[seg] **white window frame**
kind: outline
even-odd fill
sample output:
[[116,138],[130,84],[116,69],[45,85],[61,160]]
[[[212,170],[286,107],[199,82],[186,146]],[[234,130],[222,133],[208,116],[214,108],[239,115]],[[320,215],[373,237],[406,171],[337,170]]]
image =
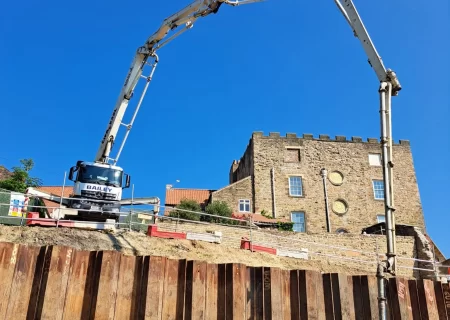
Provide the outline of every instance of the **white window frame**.
[[[386,221],[385,218],[386,220],[385,214],[377,214],[377,223],[381,223]],[[383,217],[383,221],[380,221],[379,217]]]
[[[382,166],[382,158],[381,154],[377,153],[369,153],[368,158],[370,167],[371,166]],[[375,155],[378,159],[377,160],[373,159],[374,157]]]
[[[375,201],[376,200],[384,200],[384,181],[379,179],[373,179],[372,182],[372,187]],[[383,185],[383,192],[382,197],[377,197],[377,191],[380,191],[380,189],[376,189],[375,186],[375,182],[381,182]]]
[[[239,199],[238,204],[239,208],[239,212],[247,212],[251,212],[250,207],[251,201],[248,199]],[[244,207],[244,210],[241,210],[241,203]],[[247,205],[248,207],[248,211],[246,209],[245,211]]]
[[[292,175],[288,177],[289,191],[289,196],[296,197],[302,197],[303,195],[303,181],[302,176],[298,175]],[[300,180],[300,193],[299,195],[295,194],[292,194],[291,183],[291,178],[299,178]],[[297,187],[296,185],[295,187]]]
[[[293,228],[294,232],[305,233],[306,233],[306,215],[304,211],[292,211],[291,214],[291,222],[294,222],[294,224]],[[303,231],[296,231],[295,228],[295,224],[296,224],[293,220],[293,215],[295,215],[296,214],[302,214],[303,216]]]

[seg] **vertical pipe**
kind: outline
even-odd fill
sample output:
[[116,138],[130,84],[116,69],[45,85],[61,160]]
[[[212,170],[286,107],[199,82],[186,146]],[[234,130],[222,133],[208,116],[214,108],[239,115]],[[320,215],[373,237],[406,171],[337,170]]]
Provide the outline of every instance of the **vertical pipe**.
[[250,251],[253,252],[253,245],[252,232],[252,228],[253,222],[252,215],[250,215]]
[[388,147],[392,144],[389,125],[390,121],[390,114],[386,108],[386,107],[390,107],[391,84],[382,81],[380,88],[380,107],[381,129],[381,142],[383,165],[384,198],[385,207],[386,223],[387,251],[387,270],[395,276],[395,229],[393,213],[392,197],[392,168],[393,164],[391,156],[392,148]]
[[62,190],[60,200],[59,211],[56,226],[57,227],[59,226],[59,222],[61,213],[62,203],[64,195],[65,187],[66,177],[67,173],[65,170],[63,183]]
[[378,295],[379,316],[379,320],[386,320],[387,318],[386,300],[385,283],[384,273],[383,266],[380,262],[377,267],[377,273]]
[[331,231],[331,224],[329,214],[329,210],[328,197],[326,183],[327,170],[324,168],[321,169],[321,174],[323,182],[324,195],[325,201],[326,222],[327,228],[327,232],[330,233]]
[[134,197],[134,184],[132,184],[132,188],[131,203],[130,213],[129,224],[129,231],[131,231],[132,223],[132,213]]
[[274,167],[272,167],[271,170],[271,175],[272,193],[272,209],[273,213],[272,214],[275,219],[276,217],[276,205],[275,188],[275,176]]

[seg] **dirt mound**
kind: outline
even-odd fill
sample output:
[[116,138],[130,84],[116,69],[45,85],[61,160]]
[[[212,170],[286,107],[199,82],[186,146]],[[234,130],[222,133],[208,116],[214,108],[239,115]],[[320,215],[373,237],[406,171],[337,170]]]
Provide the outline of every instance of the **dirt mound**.
[[284,269],[305,269],[326,272],[336,272],[350,274],[367,274],[367,270],[333,265],[332,261],[316,260],[306,260],[282,257],[263,253],[253,253],[248,251],[228,247],[224,245],[198,241],[165,239],[148,237],[143,233],[122,230],[113,232],[105,231],[85,230],[69,228],[22,227],[0,225],[0,242],[8,242],[39,246],[50,245],[69,246],[79,250],[95,251],[102,250],[116,250],[126,255],[146,255],[165,256],[170,258],[206,261],[212,263],[242,263],[249,266],[257,266],[278,267]]

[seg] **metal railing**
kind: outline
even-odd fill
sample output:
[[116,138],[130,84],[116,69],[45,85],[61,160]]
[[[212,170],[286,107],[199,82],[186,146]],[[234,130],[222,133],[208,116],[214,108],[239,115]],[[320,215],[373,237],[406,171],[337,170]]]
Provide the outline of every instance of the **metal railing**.
[[[251,252],[254,244],[270,247],[281,250],[292,250],[307,249],[308,256],[312,255],[311,259],[321,260],[317,257],[325,257],[329,259],[353,262],[357,264],[377,265],[380,259],[386,259],[386,254],[378,252],[378,245],[376,250],[370,251],[323,243],[309,239],[302,239],[303,234],[283,231],[277,235],[263,227],[275,228],[274,224],[263,222],[255,222],[250,214],[248,219],[229,217],[182,209],[158,205],[160,211],[165,211],[165,215],[156,214],[150,210],[143,210],[135,208],[131,205],[129,210],[119,212],[119,221],[110,222],[110,225],[118,229],[126,229],[130,231],[142,231],[146,232],[149,225],[156,224],[162,229],[184,232],[202,226],[206,229],[211,227],[230,228],[234,230],[239,230],[241,237],[233,236],[225,232],[222,236],[223,239],[240,243],[243,237],[249,239]],[[450,277],[447,273],[443,275],[438,272],[438,268],[448,267],[435,260],[426,260],[408,256],[398,255],[397,259],[406,263],[398,265],[398,268],[419,271],[425,271],[437,277]],[[54,222],[56,229],[66,222],[74,222],[74,220],[62,218],[59,213],[57,217],[43,218],[29,218],[25,216],[0,216],[0,219],[20,221],[19,226],[26,226],[28,221],[38,221]],[[74,210],[63,206],[61,201],[59,205],[49,206],[30,205],[26,204],[22,205],[22,210],[30,207],[34,210],[42,208],[47,210],[58,209],[60,213],[66,210]],[[196,218],[194,219],[180,218],[179,213],[188,213]],[[83,225],[99,225],[98,221],[83,221]],[[138,216],[145,217],[149,223],[139,222]],[[429,264],[432,268],[423,268],[419,264]],[[11,206],[11,203],[0,203],[0,206]],[[353,241],[355,235],[350,235],[349,241]],[[362,237],[377,237],[377,235],[365,235]],[[9,193],[0,190],[0,194]],[[60,197],[64,199],[73,199],[69,197]],[[93,202],[102,200],[91,199]],[[385,236],[378,236],[380,240]],[[24,194],[24,197],[32,196]],[[354,257],[359,254],[360,258]],[[284,236],[283,233],[290,233]],[[169,214],[173,212],[178,214]]]

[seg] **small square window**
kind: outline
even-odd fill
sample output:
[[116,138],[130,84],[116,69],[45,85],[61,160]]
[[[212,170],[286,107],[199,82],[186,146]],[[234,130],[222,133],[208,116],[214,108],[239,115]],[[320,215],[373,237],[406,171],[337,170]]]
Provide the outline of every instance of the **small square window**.
[[380,166],[382,165],[382,161],[381,154],[376,153],[374,154],[369,154],[369,165],[372,166]]
[[292,196],[302,196],[302,178],[299,176],[292,176],[290,177],[289,178],[289,195]]
[[300,149],[296,148],[287,148],[285,151],[285,162],[299,162],[300,160]]
[[305,218],[305,213],[303,212],[292,212],[291,215],[291,220],[293,223],[293,231],[296,232],[304,232],[306,231]]
[[378,215],[377,216],[377,223],[380,223],[385,222],[385,216],[384,214],[380,214]]
[[384,198],[384,182],[381,180],[373,180],[372,182],[373,184],[374,198],[378,200],[383,200]]
[[250,212],[250,200],[246,199],[240,199],[239,202],[239,212]]

